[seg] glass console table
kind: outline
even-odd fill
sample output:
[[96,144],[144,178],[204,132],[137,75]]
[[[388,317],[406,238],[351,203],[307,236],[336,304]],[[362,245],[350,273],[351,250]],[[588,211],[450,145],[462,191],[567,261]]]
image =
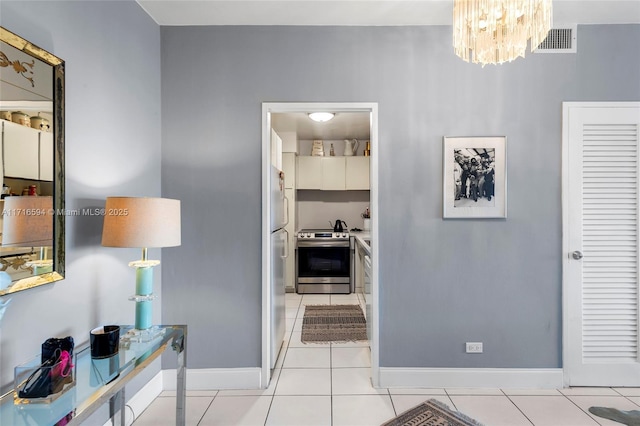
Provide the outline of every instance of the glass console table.
[[121,338],[119,353],[119,376],[105,384],[96,372],[94,361],[91,357],[90,347],[76,348],[76,385],[51,403],[37,403],[14,405],[14,391],[4,395],[0,400],[0,425],[23,426],[52,426],[64,418],[68,418],[66,425],[79,425],[106,402],[110,402],[110,416],[113,417],[119,410],[120,424],[124,425],[126,400],[124,393],[125,385],[134,378],[147,367],[170,346],[178,355],[177,380],[176,425],[185,426],[186,355],[187,325],[158,325],[158,336],[149,342],[140,343],[131,341],[127,342],[121,339],[134,326],[121,326],[120,334]]

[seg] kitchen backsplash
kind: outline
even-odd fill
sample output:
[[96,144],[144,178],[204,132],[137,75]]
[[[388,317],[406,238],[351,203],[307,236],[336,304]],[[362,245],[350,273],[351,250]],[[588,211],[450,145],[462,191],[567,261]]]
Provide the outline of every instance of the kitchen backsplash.
[[301,190],[297,192],[297,216],[298,229],[310,229],[317,228],[326,229],[332,227],[330,223],[335,223],[336,219],[344,220],[348,224],[348,229],[357,228],[363,229],[363,219],[361,215],[370,205],[370,191],[329,191]]

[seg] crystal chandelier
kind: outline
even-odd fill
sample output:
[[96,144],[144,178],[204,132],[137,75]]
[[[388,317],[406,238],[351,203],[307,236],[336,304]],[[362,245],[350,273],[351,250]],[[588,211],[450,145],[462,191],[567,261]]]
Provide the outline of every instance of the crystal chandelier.
[[483,64],[497,64],[511,61],[519,57],[524,57],[529,38],[531,45],[531,51],[535,50],[546,37],[551,27],[552,17],[552,0],[454,0],[453,19],[453,42],[455,54],[465,61]]

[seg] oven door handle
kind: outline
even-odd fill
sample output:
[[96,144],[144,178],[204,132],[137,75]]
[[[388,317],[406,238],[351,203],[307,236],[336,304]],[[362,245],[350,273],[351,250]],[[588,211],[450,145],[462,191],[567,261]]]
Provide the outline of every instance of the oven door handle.
[[318,242],[320,241],[297,240],[297,247],[320,248],[344,247],[349,248],[349,241],[324,241]]

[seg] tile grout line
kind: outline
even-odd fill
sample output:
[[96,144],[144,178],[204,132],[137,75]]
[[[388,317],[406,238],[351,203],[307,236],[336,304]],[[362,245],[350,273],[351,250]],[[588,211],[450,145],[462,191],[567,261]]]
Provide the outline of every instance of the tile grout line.
[[[561,392],[560,393],[567,399],[581,411],[591,419],[593,420],[595,424],[602,426],[602,423],[601,423],[592,416],[591,415],[589,412],[587,412],[575,402],[567,395],[566,395]],[[576,396],[582,396],[580,395],[573,395]]]
[[[333,403],[334,401],[333,394],[333,344],[330,340],[329,344],[329,348],[330,362],[329,368],[330,388],[330,425],[333,426],[334,422],[334,418]],[[329,299],[329,304],[331,305],[332,298],[330,294]]]
[[387,392],[391,402],[392,408],[394,413],[394,417],[397,417],[399,414],[395,406],[392,395],[391,396],[390,390],[391,389],[387,388]]
[[459,411],[456,405],[451,396],[447,390],[446,388],[443,388],[444,391],[447,396],[451,402],[453,406],[456,411]]
[[330,387],[330,422],[331,426],[333,426],[334,422],[334,417],[333,404],[334,400],[333,381],[332,355],[332,351],[330,348],[330,367],[329,371]]
[[[285,348],[285,352],[283,356],[282,364],[280,368],[280,372],[277,379],[273,390],[273,394],[269,396],[271,396],[271,400],[269,404],[269,407],[266,414],[264,422],[264,426],[266,426],[273,404],[276,394],[277,388],[279,384],[280,377],[284,368],[284,363],[286,356],[287,353],[289,349],[289,345],[287,343],[287,347]],[[267,387],[267,389],[270,384],[270,382]],[[273,376],[270,378],[273,379]]]
[[621,392],[614,388],[609,388],[612,390],[622,397],[629,401],[637,406],[640,406],[640,402],[637,402],[631,399],[633,397],[637,397],[633,395],[625,395],[621,393]]
[[[277,388],[279,384],[280,377],[284,368],[284,364],[290,345],[291,340],[297,319],[302,299],[301,297],[297,307],[296,316],[294,319],[292,328],[289,332],[289,339],[288,339],[284,354],[282,354],[283,358],[282,359],[282,363],[280,367],[280,372],[276,381],[271,398],[264,422],[264,426],[266,426],[269,418],[269,415],[271,411],[276,394]],[[285,302],[285,310],[286,308],[286,300]],[[266,387],[268,388],[270,384]]]
[[624,398],[637,406],[639,406],[640,408],[640,402],[636,402],[630,398],[634,396],[630,396],[620,395]]
[[212,399],[196,424],[197,426],[201,424],[206,414],[210,408],[218,394],[219,391],[216,391],[216,393]]
[[522,414],[531,424],[531,425],[535,426],[533,422],[523,411],[511,398],[510,396],[506,394],[503,389],[500,389],[500,390],[509,401],[515,406],[518,411],[522,413]]

